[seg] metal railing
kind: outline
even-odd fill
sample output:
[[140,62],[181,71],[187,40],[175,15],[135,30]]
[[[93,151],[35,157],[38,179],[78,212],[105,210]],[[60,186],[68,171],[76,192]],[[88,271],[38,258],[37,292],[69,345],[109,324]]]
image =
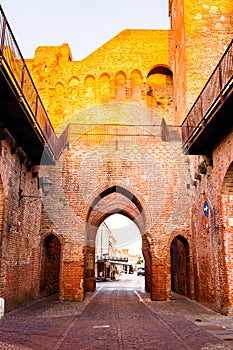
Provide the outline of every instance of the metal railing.
[[9,79],[10,79],[13,84],[15,89],[19,95],[21,102],[25,104],[30,116],[32,123],[39,131],[45,143],[50,149],[55,159],[58,159],[68,139],[68,129],[67,127],[58,139],[56,135],[47,114],[27,67],[4,13],[0,5],[0,62],[4,67]]
[[104,142],[111,141],[117,139],[118,141],[129,142],[129,141],[136,142],[140,140],[154,138],[158,138],[164,141],[180,141],[180,136],[179,127],[174,126],[166,124],[165,120],[162,118],[161,123],[157,124],[143,124],[111,123],[94,124],[88,123],[70,123],[68,126],[68,138],[69,142],[80,141],[89,141],[98,140],[98,142]]
[[139,139],[143,137],[151,137],[149,136],[157,137],[161,137],[161,124],[156,125],[142,124],[121,124],[117,123],[111,124],[107,123],[101,124],[73,123],[69,124],[68,138],[70,142],[78,140],[91,140],[96,138],[100,141],[105,141],[114,139],[116,137],[123,141],[132,139],[133,140]]
[[229,89],[232,83],[233,73],[233,39],[218,64],[198,97],[186,117],[182,124],[182,138],[184,146],[193,136],[197,134],[199,130],[203,127],[204,123],[210,114],[213,109],[219,102],[223,101],[225,95]]

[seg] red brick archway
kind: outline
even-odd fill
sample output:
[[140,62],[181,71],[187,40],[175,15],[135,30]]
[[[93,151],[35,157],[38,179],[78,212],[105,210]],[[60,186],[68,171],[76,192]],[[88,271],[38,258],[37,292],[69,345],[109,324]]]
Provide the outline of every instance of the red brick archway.
[[55,235],[51,234],[45,238],[43,246],[43,250],[41,270],[40,292],[40,296],[43,297],[54,294],[59,292],[59,284],[60,268],[60,264],[61,246],[58,238]]
[[99,226],[106,218],[114,213],[119,213],[124,215],[133,221],[138,227],[142,236],[142,252],[144,256],[146,276],[145,275],[146,290],[150,292],[151,278],[151,267],[149,249],[150,247],[145,232],[145,219],[142,205],[136,196],[126,189],[120,186],[113,186],[106,189],[95,198],[89,209],[87,220],[87,241],[85,259],[85,291],[94,291],[96,286],[95,275],[95,240],[97,231]]

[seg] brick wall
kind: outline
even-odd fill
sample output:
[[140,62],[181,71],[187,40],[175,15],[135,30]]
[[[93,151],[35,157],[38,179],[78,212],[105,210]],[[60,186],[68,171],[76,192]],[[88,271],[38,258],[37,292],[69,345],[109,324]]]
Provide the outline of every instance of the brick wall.
[[[194,190],[192,205],[192,224],[194,255],[195,283],[196,299],[209,306],[224,313],[232,314],[233,296],[231,288],[232,284],[232,269],[233,265],[232,236],[231,215],[232,217],[232,193],[231,186],[233,177],[232,175],[233,133],[231,132],[216,148],[213,153],[213,158],[207,167],[207,175],[201,175],[201,180],[197,180],[197,185]],[[205,217],[203,211],[205,200],[209,201],[209,218]],[[197,164],[193,171],[197,171]],[[199,163],[203,158],[199,157]]]
[[[77,299],[76,291],[84,293],[80,288],[86,286],[87,290],[91,290],[95,287],[94,278],[94,245],[96,232],[100,224],[107,216],[116,211],[123,213],[135,221],[139,225],[144,241],[143,250],[149,250],[152,261],[152,272],[150,288],[153,299],[165,300],[169,298],[171,290],[170,269],[170,238],[180,234],[190,240],[189,227],[189,211],[182,210],[189,207],[189,190],[187,186],[190,182],[186,157],[182,154],[180,142],[166,142],[157,137],[144,134],[135,127],[130,130],[133,134],[129,136],[129,128],[121,126],[121,135],[111,134],[106,134],[106,126],[97,129],[97,136],[92,130],[70,144],[69,149],[64,152],[57,166],[45,169],[53,184],[50,195],[46,200],[47,219],[52,222],[43,228],[44,235],[48,234],[53,229],[64,241],[63,261],[61,274],[62,278],[62,299]],[[125,120],[132,114],[128,110],[128,116],[124,114]],[[117,110],[120,114],[120,105]],[[163,278],[159,275],[163,272]],[[101,130],[101,141],[99,139]]]
[[[48,174],[53,183],[51,194],[47,200],[46,216],[43,222],[43,233],[44,237],[53,230],[64,241],[60,277],[60,299],[83,299],[85,290],[95,289],[94,272],[94,242],[97,228],[107,216],[116,211],[121,211],[138,223],[144,238],[144,255],[151,258],[165,275],[162,280],[157,268],[152,274],[147,267],[147,288],[151,293],[153,299],[166,299],[170,297],[171,288],[170,279],[170,242],[167,237],[181,233],[189,235],[188,213],[180,213],[188,199],[187,185],[189,181],[187,161],[181,150],[181,145],[177,131],[171,129],[178,142],[161,140],[162,118],[169,124],[173,124],[173,78],[171,68],[173,64],[169,50],[172,44],[172,34],[167,31],[147,30],[125,30],[80,62],[74,62],[67,44],[57,47],[39,47],[36,51],[34,59],[26,61],[54,126],[60,133],[69,124],[69,149],[63,155],[56,167],[43,170]],[[123,189],[123,194],[116,191],[102,195],[115,187]],[[131,201],[133,197],[140,203],[141,210]],[[97,206],[96,200],[99,196],[104,198]],[[153,263],[147,259],[147,266],[153,267]],[[159,276],[159,284],[151,281]]]
[[171,18],[172,28],[174,32],[174,83],[176,87],[175,92],[175,99],[176,119],[181,123],[219,61],[232,39],[233,17],[233,5],[231,0],[198,0],[194,2],[187,0],[173,0],[171,3]]
[[[110,102],[133,102],[147,107],[151,102],[151,98],[148,99],[147,90],[148,90],[147,77],[150,71],[158,65],[162,65],[171,69],[172,63],[169,52],[170,38],[170,33],[166,30],[124,30],[100,48],[81,61],[72,61],[69,47],[67,44],[57,47],[40,47],[36,50],[34,59],[26,61],[44,104],[52,122],[55,127],[63,128],[61,125],[63,121],[67,121],[79,112],[88,108]],[[172,118],[170,107],[167,100],[160,100],[160,106],[166,103],[167,112],[167,117]],[[124,90],[119,90],[121,85]]]
[[[195,298],[208,306],[226,313],[232,312],[232,293],[229,286],[232,282],[232,257],[230,233],[231,229],[226,225],[227,219],[223,217],[222,211],[226,211],[226,205],[222,204],[222,197],[223,179],[231,162],[231,135],[216,148],[213,154],[213,166],[208,165],[208,171],[206,175],[201,175],[201,180],[194,180],[194,175],[199,172],[198,165],[205,159],[201,156],[190,156],[190,173],[192,180],[196,181],[197,186],[192,186],[192,238],[194,269]],[[181,123],[222,56],[232,39],[233,25],[233,6],[232,1],[198,1],[179,0],[170,2],[170,13],[174,38],[174,91],[175,119]],[[209,219],[205,218],[203,211],[204,200],[209,201],[211,207]],[[206,159],[207,164],[212,164],[212,159]],[[223,200],[228,202],[230,193]],[[225,147],[226,141],[229,147]]]
[[[14,146],[15,144],[14,140],[5,132],[4,140],[1,140],[0,149],[1,203],[0,207],[1,213],[0,250],[0,295],[5,299],[6,311],[19,307],[38,297],[38,288],[40,265],[40,237],[41,203],[40,199],[22,198],[19,203],[19,188],[23,190],[22,194],[39,195],[38,186],[38,178],[36,174],[37,169],[30,167],[24,154],[21,149]],[[19,229],[19,219],[21,224]]]
[[[1,241],[1,269],[0,292],[6,299],[9,310],[45,293],[59,291],[60,300],[83,300],[86,290],[94,290],[94,246],[96,231],[103,220],[114,212],[121,212],[136,222],[142,234],[143,252],[146,263],[146,289],[151,292],[152,300],[168,300],[171,294],[171,263],[175,288],[211,307],[226,313],[232,313],[233,296],[230,287],[232,283],[232,227],[229,223],[232,195],[227,185],[232,180],[232,134],[214,150],[213,165],[208,165],[208,172],[192,187],[194,175],[202,158],[183,156],[177,127],[181,122],[228,45],[232,35],[232,0],[198,0],[194,3],[188,0],[172,0],[170,4],[172,31],[162,30],[124,30],[82,61],[74,61],[68,45],[37,48],[34,59],[26,61],[52,123],[59,134],[68,124],[70,144],[54,167],[40,167],[40,175],[49,175],[52,182],[52,188],[43,208],[43,220],[41,221],[41,203],[36,199],[25,203],[26,198],[18,205],[18,195],[19,186],[30,194],[38,193],[36,179],[18,152],[11,150],[10,142],[2,141],[0,165],[2,178],[0,208],[4,208],[0,217],[3,227]],[[203,215],[203,203],[207,198],[212,206],[208,221]],[[20,213],[22,227],[19,233],[14,226],[8,227],[6,222],[17,222]],[[45,272],[52,269],[49,259],[50,253],[56,257],[55,274]],[[189,272],[181,283],[175,281],[183,272],[188,263]],[[41,261],[41,254],[48,241],[51,236],[56,244],[45,248]],[[181,269],[177,270],[178,256],[183,262]],[[172,245],[175,258],[171,260],[170,251]]]

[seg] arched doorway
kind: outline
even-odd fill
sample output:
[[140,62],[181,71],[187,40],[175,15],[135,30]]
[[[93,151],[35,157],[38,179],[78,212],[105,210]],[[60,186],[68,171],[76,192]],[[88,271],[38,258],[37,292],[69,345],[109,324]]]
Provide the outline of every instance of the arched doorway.
[[[1,242],[3,239],[2,234],[3,230],[4,216],[4,194],[3,185],[1,177],[0,178],[0,236]],[[1,267],[2,251],[2,246],[1,244],[0,253],[0,270],[1,272]]]
[[190,297],[190,285],[189,281],[190,277],[190,267],[189,246],[187,240],[183,236],[179,235],[172,242],[170,250],[171,262],[171,290],[185,296]]
[[[94,291],[96,287],[95,266],[95,245],[96,235],[99,227],[104,220],[116,213],[121,214],[133,221],[137,226],[140,232],[142,239],[142,252],[144,257],[144,250],[148,250],[148,246],[145,246],[145,242],[147,242],[145,230],[145,219],[142,205],[136,196],[126,189],[120,186],[113,186],[105,190],[95,198],[90,207],[87,219],[87,243],[85,257],[85,291]],[[148,261],[148,253],[145,262],[148,266],[151,266]],[[148,271],[146,265],[144,271]],[[148,276],[152,275],[148,272]]]
[[147,76],[147,105],[151,108],[155,109],[169,120],[172,116],[173,110],[173,102],[174,98],[173,87],[173,73],[168,67],[159,65],[150,70]]
[[59,292],[59,286],[60,264],[61,246],[58,238],[55,235],[51,234],[45,238],[43,246],[42,264],[41,269],[40,297],[45,297]]
[[96,272],[95,274],[98,281],[121,278],[124,274],[132,275],[137,274],[138,267],[144,268],[144,261],[142,257],[142,239],[140,231],[136,224],[130,219],[124,215],[116,213],[111,215],[103,221],[97,231],[95,243],[95,265]]
[[[221,268],[222,272],[220,275],[220,285],[218,288],[218,302],[221,306],[221,313],[233,315],[233,291],[231,287],[233,284],[233,241],[233,164],[232,162],[225,174],[223,184],[221,195],[221,210],[217,213],[217,217],[216,221],[222,223],[216,226],[218,234],[218,247],[219,260],[223,262]],[[219,217],[219,213],[221,213],[221,217]]]

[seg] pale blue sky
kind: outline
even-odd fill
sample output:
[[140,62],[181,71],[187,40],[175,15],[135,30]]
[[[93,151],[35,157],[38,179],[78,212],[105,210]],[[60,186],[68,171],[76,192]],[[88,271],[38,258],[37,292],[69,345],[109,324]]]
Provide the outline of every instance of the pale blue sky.
[[68,43],[70,47],[74,60],[81,60],[120,32],[125,29],[169,29],[170,23],[168,16],[168,0],[68,0],[64,1],[58,0],[0,0],[1,5],[10,25],[24,58],[33,58],[36,47],[41,46],[60,45],[64,43]]

